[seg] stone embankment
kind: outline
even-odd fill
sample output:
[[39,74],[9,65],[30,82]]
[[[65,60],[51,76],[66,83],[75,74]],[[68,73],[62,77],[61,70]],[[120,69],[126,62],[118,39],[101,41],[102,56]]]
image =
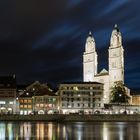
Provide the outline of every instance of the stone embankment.
[[112,121],[117,122],[130,122],[128,121],[132,122],[135,121],[140,122],[140,115],[138,114],[132,115],[122,114],[102,115],[104,114],[94,115],[80,115],[76,114],[66,115],[57,114],[53,115],[0,115],[0,121],[48,121],[65,122],[70,122],[68,121],[75,122],[114,122]]

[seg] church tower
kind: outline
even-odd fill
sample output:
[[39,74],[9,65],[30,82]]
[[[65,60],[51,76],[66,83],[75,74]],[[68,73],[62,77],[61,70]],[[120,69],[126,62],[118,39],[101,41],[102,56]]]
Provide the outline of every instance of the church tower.
[[121,34],[117,25],[116,24],[112,32],[110,41],[109,52],[109,79],[110,85],[111,87],[114,83],[114,82],[118,81],[122,81],[124,84],[124,52],[122,44],[122,39]]
[[84,81],[86,82],[90,81],[94,81],[94,75],[98,74],[97,73],[97,54],[95,49],[96,43],[95,45],[95,41],[90,31],[89,34],[86,40],[85,49],[85,51],[83,55],[83,69]]

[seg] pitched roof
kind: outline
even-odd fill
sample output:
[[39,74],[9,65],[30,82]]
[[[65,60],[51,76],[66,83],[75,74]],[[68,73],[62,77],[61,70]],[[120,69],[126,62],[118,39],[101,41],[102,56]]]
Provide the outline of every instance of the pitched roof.
[[97,76],[101,76],[108,75],[109,74],[107,70],[106,69],[102,69],[99,74],[95,75],[95,78]]

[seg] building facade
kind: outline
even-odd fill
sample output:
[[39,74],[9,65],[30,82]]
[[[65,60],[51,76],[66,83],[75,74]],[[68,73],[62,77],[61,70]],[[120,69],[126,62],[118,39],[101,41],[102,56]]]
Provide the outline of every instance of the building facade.
[[79,113],[90,114],[97,110],[102,108],[103,106],[102,102],[103,92],[103,85],[102,83],[94,82],[75,82],[71,83],[64,83],[60,84],[59,88],[60,104],[60,113],[64,114],[75,113]]
[[19,99],[19,106],[20,114],[26,115],[31,114],[51,114],[58,113],[59,96],[58,96],[49,88],[47,84],[41,84],[41,83],[37,81],[31,84],[32,85],[27,86],[25,90],[23,90],[23,94],[20,95],[18,101]]
[[33,98],[33,93],[25,91],[22,95],[20,95],[18,99],[19,105],[19,112],[16,112],[21,115],[26,115],[34,113],[33,112],[33,100],[32,96]]
[[15,75],[11,76],[1,76],[0,79],[0,114],[11,114],[16,112],[16,79]]
[[103,97],[104,103],[109,103],[110,92],[110,88],[113,86],[114,82],[118,81],[122,81],[124,84],[124,50],[122,44],[122,37],[118,27],[116,24],[112,32],[110,40],[110,45],[108,51],[109,52],[108,59],[108,63],[109,63],[108,67],[108,71],[104,69],[100,72],[98,74],[98,59],[96,49],[96,44],[94,38],[90,31],[88,38],[87,36],[85,47],[85,51],[83,55],[83,78],[84,82],[95,82],[93,81],[99,82],[104,84],[104,92]]

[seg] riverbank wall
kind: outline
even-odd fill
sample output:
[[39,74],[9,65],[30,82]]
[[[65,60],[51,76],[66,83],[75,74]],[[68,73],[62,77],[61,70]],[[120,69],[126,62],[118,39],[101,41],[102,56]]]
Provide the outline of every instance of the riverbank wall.
[[108,115],[103,114],[95,115],[80,115],[76,114],[66,115],[57,114],[53,115],[0,115],[0,121],[47,121],[64,122],[130,122],[128,121],[133,122],[140,122],[140,115],[138,114],[132,115],[128,114],[130,115],[124,114],[108,114],[110,115],[106,114]]

